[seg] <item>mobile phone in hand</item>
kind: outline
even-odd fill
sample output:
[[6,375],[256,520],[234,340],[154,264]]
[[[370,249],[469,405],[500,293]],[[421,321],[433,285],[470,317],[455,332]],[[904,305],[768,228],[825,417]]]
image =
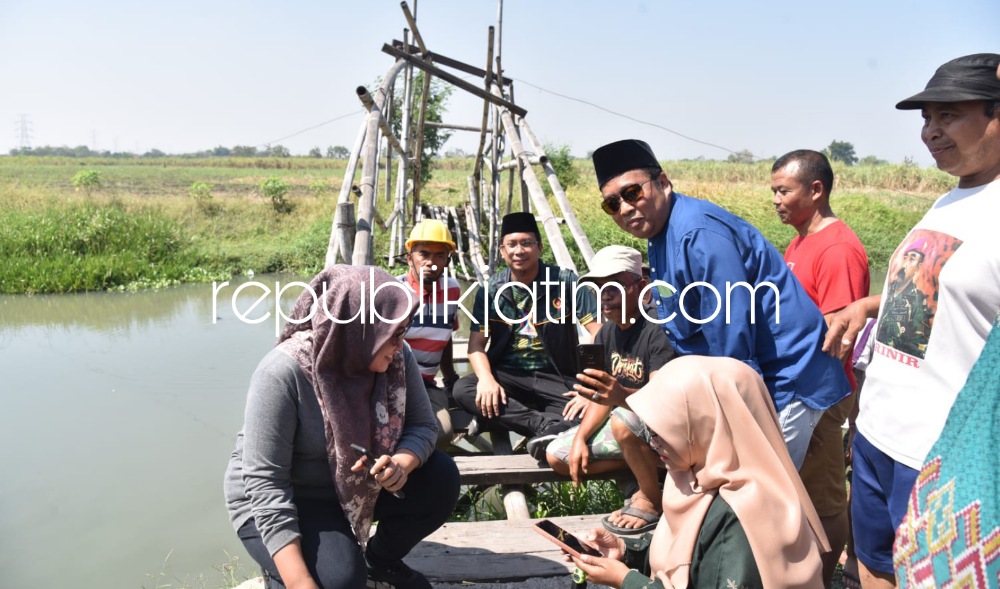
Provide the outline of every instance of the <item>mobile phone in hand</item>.
[[607,372],[605,361],[605,348],[603,344],[579,344],[577,348],[578,371],[581,373],[587,368],[592,368]]
[[[368,450],[364,447],[353,443],[349,446],[359,454],[365,456],[371,464],[374,464],[375,459]],[[405,494],[400,490],[396,491],[389,491],[393,496],[399,499],[405,498]]]
[[536,531],[543,536],[559,546],[568,553],[578,558],[584,554],[599,557],[603,556],[601,552],[594,548],[582,542],[574,535],[547,519],[536,522],[533,527]]

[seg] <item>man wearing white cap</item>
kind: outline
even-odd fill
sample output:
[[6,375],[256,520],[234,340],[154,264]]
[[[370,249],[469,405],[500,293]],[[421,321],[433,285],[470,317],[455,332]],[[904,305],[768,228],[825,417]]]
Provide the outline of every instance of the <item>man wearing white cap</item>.
[[601,312],[605,320],[595,338],[595,343],[604,345],[606,371],[589,368],[576,377],[582,382],[573,388],[578,396],[566,408],[570,412],[578,402],[586,405],[580,425],[561,434],[546,447],[546,458],[553,470],[570,476],[577,484],[585,475],[617,471],[631,468],[639,488],[626,502],[622,509],[605,518],[604,525],[612,532],[626,534],[638,533],[654,528],[660,516],[659,458],[649,445],[649,431],[633,412],[625,407],[625,397],[646,384],[655,372],[676,355],[662,328],[646,319],[640,310],[648,281],[642,277],[642,256],[637,250],[613,244],[598,251],[590,262],[591,270],[580,278],[580,283],[591,283],[599,295]]

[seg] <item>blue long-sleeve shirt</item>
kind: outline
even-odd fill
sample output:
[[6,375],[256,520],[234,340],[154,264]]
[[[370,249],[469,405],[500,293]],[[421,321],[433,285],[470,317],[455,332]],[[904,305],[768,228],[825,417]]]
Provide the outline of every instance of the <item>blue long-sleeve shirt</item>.
[[[652,280],[664,281],[674,288],[673,294],[664,288],[654,289],[653,294],[660,320],[672,318],[663,325],[675,349],[682,355],[726,356],[746,362],[760,373],[770,392],[776,408],[780,412],[795,396],[812,409],[826,409],[848,395],[850,391],[841,363],[821,350],[826,328],[823,317],[786,265],[780,253],[748,222],[712,203],[673,192],[670,216],[664,230],[647,242]],[[717,297],[707,285],[698,283],[708,283],[719,293]]]

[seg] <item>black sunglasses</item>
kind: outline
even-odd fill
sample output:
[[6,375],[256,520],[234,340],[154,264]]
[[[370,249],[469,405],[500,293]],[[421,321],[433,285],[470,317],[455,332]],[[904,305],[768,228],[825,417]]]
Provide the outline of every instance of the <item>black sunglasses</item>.
[[622,201],[634,205],[637,201],[645,196],[642,186],[652,181],[655,178],[651,178],[641,183],[627,185],[616,194],[611,195],[603,199],[601,205],[602,209],[609,215],[617,214],[620,210]]

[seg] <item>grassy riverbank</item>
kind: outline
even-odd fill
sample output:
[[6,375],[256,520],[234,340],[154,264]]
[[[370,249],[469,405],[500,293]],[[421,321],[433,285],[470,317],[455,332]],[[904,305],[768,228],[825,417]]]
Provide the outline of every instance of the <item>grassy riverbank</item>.
[[[28,293],[147,288],[185,282],[221,279],[252,270],[256,273],[284,271],[309,275],[322,267],[335,205],[346,161],[304,158],[251,158],[114,160],[32,157],[0,157],[0,247],[5,267],[0,274],[0,293]],[[893,248],[939,194],[950,188],[954,179],[936,170],[900,165],[837,167],[833,207],[855,230],[868,250],[874,268],[884,270]],[[667,162],[664,167],[679,191],[713,201],[754,223],[780,250],[786,246],[794,232],[779,223],[770,205],[769,162],[738,164],[722,162]],[[595,249],[614,243],[644,246],[619,230],[596,204],[597,189],[588,160],[577,160],[576,165],[583,181],[567,193]],[[432,180],[422,191],[422,202],[461,205],[473,160],[441,160]],[[287,186],[291,213],[278,213],[260,185],[269,178],[280,178]],[[77,187],[73,178],[81,171],[98,171],[98,182]],[[387,236],[375,229],[375,253],[383,256]],[[391,206],[380,195],[377,207],[386,218]],[[208,189],[191,190],[197,182]]]

